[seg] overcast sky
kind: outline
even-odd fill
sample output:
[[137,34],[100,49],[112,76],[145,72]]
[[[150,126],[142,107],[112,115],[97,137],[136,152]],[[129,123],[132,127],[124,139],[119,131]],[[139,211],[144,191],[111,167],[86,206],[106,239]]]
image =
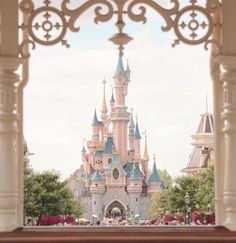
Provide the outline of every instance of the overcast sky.
[[[102,81],[105,77],[107,81],[107,101],[108,107],[111,93],[112,77],[116,67],[118,56],[117,47],[106,40],[117,31],[111,23],[95,25],[85,19],[81,24],[87,24],[86,28],[81,26],[81,33],[69,35],[68,39],[72,47],[68,49],[59,45],[51,48],[38,46],[36,51],[33,51],[30,66],[30,80],[25,90],[25,135],[30,151],[35,154],[31,157],[31,164],[35,170],[39,171],[53,169],[60,171],[63,178],[68,177],[74,170],[78,169],[81,163],[81,150],[83,143],[83,138],[90,139],[92,134],[91,123],[95,107],[100,112],[102,96]],[[192,149],[190,136],[195,133],[200,119],[200,114],[205,112],[206,106],[205,96],[208,92],[209,111],[212,111],[212,98],[211,81],[208,68],[209,64],[209,52],[204,51],[203,46],[193,47],[182,45],[172,48],[171,44],[174,38],[173,33],[164,33],[160,31],[161,19],[152,15],[147,25],[130,23],[125,31],[135,39],[125,48],[124,64],[128,58],[131,71],[131,81],[128,88],[127,104],[129,108],[133,107],[139,118],[139,125],[141,132],[147,129],[148,137],[148,148],[150,159],[150,168],[153,163],[153,153],[156,153],[158,169],[166,169],[173,176],[179,175],[181,168],[185,167]]]

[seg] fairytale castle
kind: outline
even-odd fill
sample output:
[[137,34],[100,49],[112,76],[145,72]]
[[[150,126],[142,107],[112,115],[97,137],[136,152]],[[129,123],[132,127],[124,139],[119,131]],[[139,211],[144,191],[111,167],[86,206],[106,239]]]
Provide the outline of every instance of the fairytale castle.
[[99,120],[95,109],[92,124],[92,135],[91,139],[87,141],[87,151],[83,145],[82,154],[82,165],[70,178],[70,187],[75,197],[83,206],[85,212],[83,217],[91,220],[94,217],[101,221],[104,217],[109,217],[117,213],[122,216],[132,218],[136,216],[140,216],[144,218],[148,218],[149,208],[151,201],[152,194],[164,188],[164,184],[159,177],[154,157],[153,167],[151,173],[148,172],[149,158],[147,147],[147,137],[145,133],[145,145],[143,157],[141,155],[140,143],[141,139],[137,118],[135,124],[132,112],[129,112],[125,102],[126,97],[128,93],[128,86],[130,82],[130,73],[129,64],[125,69],[123,65],[122,59],[119,55],[116,71],[115,69],[113,91],[110,101],[110,111],[108,111],[105,94],[105,80],[103,95],[101,113],[101,120]]

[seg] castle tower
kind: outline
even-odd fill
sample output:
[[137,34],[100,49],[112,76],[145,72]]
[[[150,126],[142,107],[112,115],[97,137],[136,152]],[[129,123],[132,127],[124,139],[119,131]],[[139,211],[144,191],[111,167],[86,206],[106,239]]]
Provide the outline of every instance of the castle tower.
[[118,62],[114,77],[114,81],[115,101],[115,105],[113,111],[112,111],[110,116],[113,128],[115,146],[118,151],[120,160],[122,164],[126,161],[128,156],[127,149],[127,126],[130,119],[130,114],[131,113],[127,112],[127,108],[125,102],[125,98],[127,94],[127,88],[129,81],[129,79],[124,68],[121,55],[119,57]]
[[114,112],[115,102],[113,91],[113,87],[112,90],[112,95],[110,101],[110,111],[113,112]]
[[96,109],[95,110],[94,115],[92,123],[93,131],[92,140],[95,141],[99,140],[100,139],[100,135],[102,134],[100,134],[103,127],[103,122],[98,120],[97,116]]
[[202,114],[201,115],[200,124],[199,122],[198,128],[195,134],[190,137],[192,137],[192,141],[191,145],[195,146],[194,147],[192,154],[190,155],[188,163],[186,168],[184,168],[180,171],[193,175],[197,173],[198,171],[206,169],[209,165],[213,165],[214,163],[214,131],[213,118],[213,114],[209,113],[208,109],[206,104],[206,112]]
[[136,123],[134,137],[134,160],[137,162],[141,163],[141,162],[142,158],[141,160],[140,147],[140,143],[141,137],[138,124],[138,120],[136,117]]
[[106,81],[104,78],[103,83],[104,87],[103,88],[103,94],[102,103],[101,114],[101,118],[103,122],[104,124],[107,119],[107,113],[108,111],[106,103],[105,88]]
[[96,170],[90,179],[90,191],[92,195],[92,213],[94,216],[96,215],[97,220],[100,221],[103,219],[103,195],[105,192],[105,188],[104,181],[100,174],[99,174],[98,170]]
[[118,153],[114,148],[113,153],[113,157],[112,161],[110,165],[106,171],[106,185],[108,192],[109,190],[113,191],[116,189],[120,189],[118,190],[124,189],[127,184],[126,177],[127,174],[126,173],[121,164],[119,158]]
[[135,126],[133,118],[133,109],[131,109],[131,117],[129,125],[129,149],[130,153],[134,154],[133,153],[134,151],[134,132]]
[[141,180],[142,178],[136,166],[134,166],[129,179],[130,183],[127,188],[128,193],[129,191],[130,199],[130,217],[132,218],[138,215],[140,216],[140,197],[142,190],[142,185]]
[[154,155],[153,161],[154,160],[152,171],[150,177],[149,176],[147,183],[148,181],[148,193],[152,195],[153,193],[158,191],[162,189],[162,182],[158,173],[156,165],[156,160]]
[[145,130],[145,145],[143,158],[142,163],[142,169],[144,173],[145,179],[147,178],[148,170],[148,166],[149,158],[147,146],[147,134]]

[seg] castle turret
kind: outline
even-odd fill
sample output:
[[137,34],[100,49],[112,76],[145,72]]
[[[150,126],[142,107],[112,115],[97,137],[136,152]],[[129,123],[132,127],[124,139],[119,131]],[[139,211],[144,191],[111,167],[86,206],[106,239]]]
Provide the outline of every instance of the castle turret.
[[144,173],[145,177],[145,179],[147,178],[148,168],[149,157],[148,153],[147,144],[147,134],[145,130],[145,145],[143,158],[142,163],[142,169]]
[[125,102],[125,98],[127,94],[127,88],[129,81],[123,66],[122,57],[120,56],[119,55],[117,67],[115,72],[114,79],[115,102],[115,105],[113,111],[112,111],[110,116],[113,127],[114,138],[114,142],[119,154],[119,157],[122,164],[126,161],[128,156],[127,149],[127,126],[130,119],[130,114],[131,113],[127,112],[127,108]]
[[126,72],[125,70],[127,77],[128,81],[130,81],[130,75],[131,71],[130,70],[128,60],[127,63]]
[[104,122],[106,121],[107,117],[107,113],[108,111],[106,103],[105,88],[106,81],[104,79],[103,81],[103,86],[104,84],[103,91],[103,96],[102,103],[101,114],[101,118],[103,121]]
[[129,149],[130,153],[133,153],[134,151],[134,132],[135,126],[133,118],[133,109],[131,109],[131,117],[129,125]]
[[92,140],[99,140],[99,134],[102,129],[103,125],[103,122],[98,120],[97,116],[96,109],[95,110],[92,123],[93,131]]
[[141,137],[138,124],[138,120],[136,117],[136,123],[134,137],[134,160],[137,162],[141,163],[141,162],[142,158],[141,160],[140,147],[140,143]]
[[152,194],[153,193],[158,191],[161,190],[161,182],[162,182],[159,175],[157,170],[155,156],[154,157],[154,161],[152,171],[150,177],[148,179],[148,193]]
[[130,217],[140,216],[141,212],[140,211],[140,198],[142,190],[142,182],[141,184],[142,177],[140,173],[140,170],[136,167],[140,165],[136,164],[138,165],[134,166],[129,179],[130,184],[128,185],[127,190],[129,192],[130,198]]
[[103,179],[98,171],[99,170],[96,170],[90,179],[90,191],[92,195],[92,213],[94,216],[95,217],[96,215],[97,220],[100,221],[103,219],[103,201],[102,199],[105,192],[104,180]]
[[114,111],[115,101],[113,92],[113,88],[112,91],[112,93],[110,101],[110,111],[113,112]]

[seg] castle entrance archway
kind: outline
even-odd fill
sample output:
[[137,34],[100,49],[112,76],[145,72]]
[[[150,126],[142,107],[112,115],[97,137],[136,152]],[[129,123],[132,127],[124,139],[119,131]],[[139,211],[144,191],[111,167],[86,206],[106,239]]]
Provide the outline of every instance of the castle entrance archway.
[[105,214],[106,217],[109,218],[115,218],[120,217],[125,218],[126,214],[126,210],[124,206],[120,202],[116,201],[113,201],[107,208]]

